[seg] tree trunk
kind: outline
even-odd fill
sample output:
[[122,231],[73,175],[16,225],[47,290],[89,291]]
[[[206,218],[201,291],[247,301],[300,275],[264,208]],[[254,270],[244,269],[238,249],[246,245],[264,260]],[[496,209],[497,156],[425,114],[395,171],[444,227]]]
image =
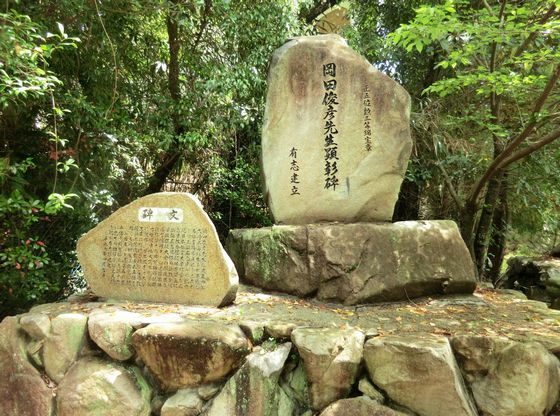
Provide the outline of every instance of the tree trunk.
[[476,261],[476,266],[481,280],[485,279],[487,252],[491,237],[494,213],[498,203],[502,179],[502,175],[497,175],[490,180],[486,191],[484,204],[482,208],[475,236],[474,237],[474,253]]
[[475,233],[474,232],[478,210],[477,205],[468,201],[467,202],[461,211],[461,217],[460,226],[461,234],[466,244],[472,259],[475,263],[474,237]]
[[508,204],[508,187],[507,174],[505,172],[500,190],[499,201],[495,210],[493,220],[493,235],[487,252],[492,261],[492,266],[488,272],[487,275],[488,280],[495,284],[500,279],[501,266],[505,257],[507,238],[507,232],[510,221],[510,212]]
[[[173,102],[174,107],[177,109],[181,98],[179,79],[179,59],[181,44],[179,36],[177,9],[180,0],[172,0],[173,6],[169,11],[166,22],[169,48],[168,81],[168,87],[170,96]],[[174,132],[174,138],[169,148],[160,159],[159,165],[149,180],[144,195],[159,192],[163,187],[167,179],[177,164],[181,157],[179,142],[179,138],[183,131],[178,112],[175,108],[173,112],[172,117]]]
[[405,179],[402,184],[393,215],[393,221],[418,220],[420,215],[420,201],[421,187],[417,182],[408,180]]

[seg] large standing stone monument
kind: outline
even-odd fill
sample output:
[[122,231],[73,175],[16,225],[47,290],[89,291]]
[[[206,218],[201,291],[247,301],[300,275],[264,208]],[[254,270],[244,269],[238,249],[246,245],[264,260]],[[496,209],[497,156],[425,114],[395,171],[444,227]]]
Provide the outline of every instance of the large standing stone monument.
[[456,225],[450,221],[411,221],[390,223],[412,146],[409,127],[410,101],[408,93],[394,81],[377,70],[336,35],[293,38],[273,53],[268,80],[268,92],[262,139],[262,161],[266,198],[277,225],[269,228],[232,230],[228,237],[227,248],[242,278],[259,287],[348,304],[401,300],[433,294],[472,293],[476,285],[473,263]]
[[270,68],[267,99],[262,139],[262,159],[266,198],[276,223],[293,224],[304,224],[328,221],[352,222],[390,221],[412,147],[409,125],[410,97],[400,85],[374,68],[367,60],[351,49],[338,34],[294,38],[275,51]]
[[215,228],[196,197],[185,193],[168,193],[164,192],[143,197],[120,209],[79,239],[77,248],[78,258],[82,266],[86,280],[97,295],[116,299],[219,306],[234,301],[239,279],[235,268],[220,243]]

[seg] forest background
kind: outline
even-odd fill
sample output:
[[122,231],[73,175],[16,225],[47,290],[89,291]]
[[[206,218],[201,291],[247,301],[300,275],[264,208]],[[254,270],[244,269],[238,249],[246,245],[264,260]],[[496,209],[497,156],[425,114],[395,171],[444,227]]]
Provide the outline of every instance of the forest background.
[[498,284],[504,258],[508,253],[541,254],[560,243],[560,48],[560,0],[457,0],[453,1],[311,0],[5,0],[0,17],[0,316],[17,313],[34,304],[61,299],[84,285],[74,251],[78,237],[116,209],[143,195],[164,190],[197,193],[224,239],[230,228],[267,226],[271,221],[262,197],[259,162],[260,131],[264,109],[268,63],[273,51],[289,37],[336,31],[348,39],[349,44],[382,71],[404,85],[412,97],[412,131],[415,145],[393,220],[456,219],[477,266],[480,279]]

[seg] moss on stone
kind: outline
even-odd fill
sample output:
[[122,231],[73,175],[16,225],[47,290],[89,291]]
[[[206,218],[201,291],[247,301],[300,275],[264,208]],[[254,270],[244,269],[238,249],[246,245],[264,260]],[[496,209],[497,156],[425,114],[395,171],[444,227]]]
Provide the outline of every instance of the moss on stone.
[[87,318],[82,321],[74,322],[68,326],[68,331],[67,340],[67,344],[70,348],[70,350],[78,352],[81,348],[85,340],[85,333],[87,322]]
[[283,230],[273,227],[270,233],[268,233],[263,237],[250,232],[247,238],[252,244],[258,244],[260,255],[258,261],[258,270],[264,282],[269,281],[274,278],[280,262],[279,252],[286,251],[286,248],[282,241],[285,232]]
[[140,369],[134,366],[126,368],[132,374],[135,384],[138,388],[140,392],[140,396],[146,405],[149,406],[150,401],[152,394],[152,388],[143,376]]

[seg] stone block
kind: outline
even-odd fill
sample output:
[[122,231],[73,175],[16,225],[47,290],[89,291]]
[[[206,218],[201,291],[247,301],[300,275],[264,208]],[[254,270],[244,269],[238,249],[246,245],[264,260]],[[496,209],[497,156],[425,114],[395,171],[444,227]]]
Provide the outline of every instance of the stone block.
[[94,357],[85,357],[77,362],[70,370],[58,387],[57,398],[57,415],[62,416],[150,416],[150,398],[152,390],[137,368],[125,366]]
[[406,407],[420,415],[439,416],[476,416],[478,413],[455,360],[449,341],[444,337],[427,335],[419,337],[410,336],[391,336],[375,338],[366,342],[364,346],[364,358],[369,376],[373,383],[384,391],[395,402]]
[[470,255],[455,223],[451,221],[409,221],[393,223],[368,223],[346,224],[334,223],[293,226],[279,226],[257,229],[240,229],[230,231],[226,246],[243,280],[259,287],[302,296],[316,295],[320,300],[340,302],[351,305],[370,302],[395,301],[435,294],[472,293],[476,285],[474,268]]
[[152,324],[135,332],[132,337],[132,343],[139,357],[154,376],[163,390],[168,391],[191,387],[197,387],[207,383],[225,380],[226,376],[239,367],[245,357],[250,351],[249,341],[238,326],[212,322],[196,321],[196,322]]
[[53,392],[45,383],[41,374],[27,359],[24,333],[18,323],[18,317],[7,317],[0,324],[0,381],[0,415],[13,416],[25,415],[42,416],[51,416],[53,411]]

